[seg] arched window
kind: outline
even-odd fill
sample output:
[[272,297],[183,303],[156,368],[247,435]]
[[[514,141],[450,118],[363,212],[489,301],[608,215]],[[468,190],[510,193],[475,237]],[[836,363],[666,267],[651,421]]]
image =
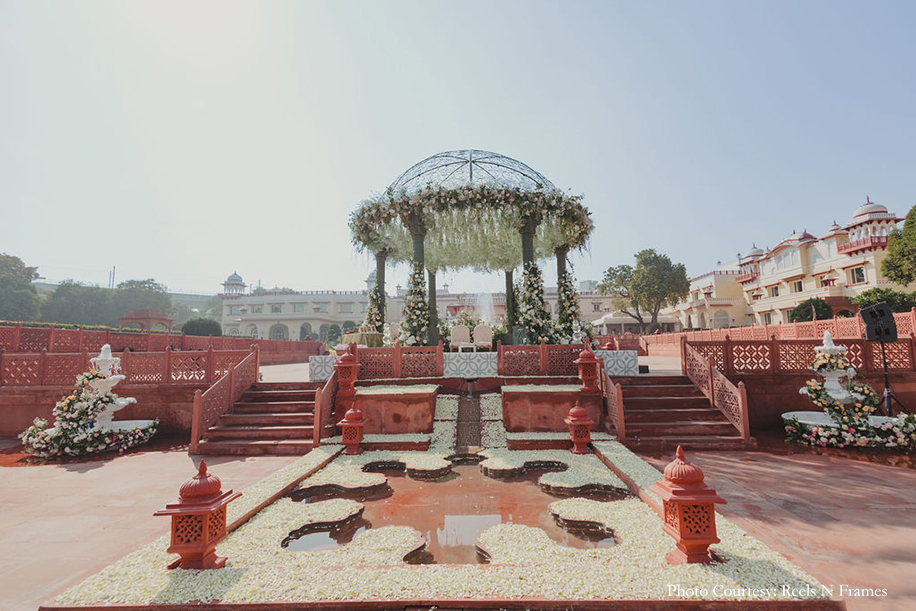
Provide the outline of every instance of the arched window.
[[321,342],[326,342],[328,337],[329,324],[321,324],[319,331],[319,338]]
[[240,331],[236,328],[234,328],[229,330],[229,335],[235,336],[239,335]]
[[713,316],[713,328],[726,328],[730,326],[730,316],[727,310],[717,310]]
[[301,324],[299,335],[300,341],[304,341],[309,335],[313,340],[312,329],[311,324],[307,322]]
[[269,333],[269,338],[272,340],[289,340],[289,330],[285,325],[281,324],[276,324],[271,327]]
[[258,339],[259,337],[258,329],[256,325],[252,324],[248,326],[246,333],[248,335],[255,339]]

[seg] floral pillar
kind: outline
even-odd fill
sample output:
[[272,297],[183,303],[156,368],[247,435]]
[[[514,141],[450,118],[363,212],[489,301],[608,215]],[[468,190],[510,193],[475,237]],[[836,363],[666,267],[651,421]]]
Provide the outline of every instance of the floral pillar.
[[712,562],[708,549],[709,545],[720,542],[716,535],[714,505],[727,503],[704,483],[704,475],[701,469],[686,460],[682,447],[678,446],[675,460],[667,465],[664,472],[664,479],[650,486],[648,490],[659,495],[663,503],[663,530],[675,539],[677,549],[666,554],[666,560],[671,564],[698,563],[708,563]]
[[208,473],[205,462],[201,460],[198,473],[181,486],[178,501],[153,514],[155,516],[172,516],[171,541],[167,552],[179,554],[180,559],[170,564],[168,568],[197,569],[217,569],[225,566],[226,558],[217,556],[215,552],[215,546],[227,536],[226,505],[242,495],[232,491],[222,492],[220,478]]

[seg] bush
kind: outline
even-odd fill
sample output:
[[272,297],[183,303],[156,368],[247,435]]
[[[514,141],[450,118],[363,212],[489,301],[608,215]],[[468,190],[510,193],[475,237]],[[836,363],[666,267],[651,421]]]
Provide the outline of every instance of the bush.
[[865,291],[851,300],[856,305],[861,309],[884,301],[893,312],[906,312],[916,306],[916,293],[907,293],[886,288],[876,288]]
[[825,320],[833,317],[833,311],[830,305],[824,300],[820,298],[812,298],[798,304],[790,313],[789,322],[806,322],[814,319],[813,312],[818,320]]
[[219,322],[213,319],[207,318],[195,318],[186,322],[182,327],[182,331],[185,335],[194,336],[222,336],[222,331],[221,326]]

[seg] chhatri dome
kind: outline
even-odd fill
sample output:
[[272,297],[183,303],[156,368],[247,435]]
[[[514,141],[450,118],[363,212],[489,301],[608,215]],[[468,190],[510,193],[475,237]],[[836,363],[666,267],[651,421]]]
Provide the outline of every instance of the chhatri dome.
[[865,205],[861,206],[854,211],[853,216],[854,220],[858,220],[857,217],[874,214],[888,213],[887,207],[871,201],[867,196]]
[[450,188],[472,185],[500,186],[531,191],[538,189],[553,190],[557,188],[544,176],[518,160],[496,153],[474,149],[440,152],[413,165],[397,178],[389,187],[394,191],[405,190],[409,192],[422,190],[427,185]]

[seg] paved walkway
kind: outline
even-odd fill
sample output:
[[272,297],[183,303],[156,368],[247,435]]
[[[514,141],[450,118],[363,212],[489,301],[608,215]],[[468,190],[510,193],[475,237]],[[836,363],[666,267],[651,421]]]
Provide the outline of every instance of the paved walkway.
[[[176,500],[180,485],[195,474],[198,458],[191,458],[181,446],[176,449],[138,453],[105,460],[61,465],[0,467],[0,608],[4,611],[35,611],[39,604],[51,604],[56,596],[111,563],[168,532],[169,518],[152,516],[153,512]],[[209,470],[221,478],[225,489],[240,490],[296,459],[292,457],[206,457]],[[0,449],[19,444],[9,440],[1,440]]]
[[[887,589],[887,597],[843,597],[850,610],[911,610],[916,608],[916,470],[811,453],[807,449],[784,446],[778,438],[764,436],[761,440],[765,451],[689,451],[687,458],[703,469],[707,481],[729,504],[716,508],[741,527],[815,576],[826,586],[835,586],[838,598],[841,587]],[[643,457],[662,471],[674,455]]]

